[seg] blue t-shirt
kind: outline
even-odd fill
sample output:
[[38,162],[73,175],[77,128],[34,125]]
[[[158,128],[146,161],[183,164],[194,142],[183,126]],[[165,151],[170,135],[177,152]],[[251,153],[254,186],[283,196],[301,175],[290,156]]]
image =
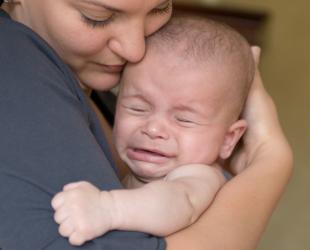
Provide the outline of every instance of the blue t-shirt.
[[[52,198],[66,184],[74,181],[87,180],[103,190],[117,189],[121,186],[111,159],[107,144],[96,116],[90,107],[88,101],[69,68],[62,61],[46,42],[24,25],[14,22],[4,11],[0,9],[0,247],[4,250],[62,250],[77,249],[69,244],[67,239],[60,236],[58,232],[58,226],[53,219],[53,210],[50,204]],[[163,239],[137,232],[129,232],[113,231],[78,248],[78,249],[137,250],[165,249],[165,243]]]

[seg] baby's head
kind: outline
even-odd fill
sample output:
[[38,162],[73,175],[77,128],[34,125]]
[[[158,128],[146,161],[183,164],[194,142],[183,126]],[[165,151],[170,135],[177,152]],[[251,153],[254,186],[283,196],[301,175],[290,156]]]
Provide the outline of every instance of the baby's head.
[[[155,56],[171,63],[179,66],[180,72],[184,75],[188,69],[198,68],[206,74],[213,74],[215,79],[210,81],[202,81],[200,84],[214,85],[214,87],[223,92],[222,101],[227,100],[231,111],[226,113],[231,115],[236,119],[240,113],[246,98],[251,83],[254,75],[254,62],[250,46],[244,37],[227,25],[201,17],[176,17],[171,19],[170,23],[148,39],[147,44],[147,52],[146,57],[150,57],[150,61]],[[214,80],[220,77],[221,79],[217,82]]]
[[172,19],[165,27],[147,39],[147,52],[142,61],[136,64],[129,64],[123,74],[117,108],[114,131],[116,147],[122,159],[126,161],[136,175],[146,181],[163,177],[170,171],[178,166],[191,163],[213,164],[219,159],[224,159],[229,157],[234,147],[246,129],[246,124],[245,120],[239,120],[239,116],[246,98],[254,73],[254,64],[249,44],[241,35],[229,27],[213,21],[202,18],[177,17]]

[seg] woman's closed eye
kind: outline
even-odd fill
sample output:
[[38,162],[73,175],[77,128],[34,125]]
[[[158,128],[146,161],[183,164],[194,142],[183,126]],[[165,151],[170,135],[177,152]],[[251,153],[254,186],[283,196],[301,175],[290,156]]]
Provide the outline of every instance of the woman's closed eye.
[[107,25],[111,22],[112,22],[115,14],[113,13],[111,13],[107,16],[103,18],[98,18],[90,17],[90,16],[85,14],[81,12],[81,15],[82,19],[85,23],[93,28],[99,27],[103,27]]
[[168,1],[153,9],[150,13],[151,14],[155,14],[153,15],[160,14],[165,14],[169,13],[172,9],[172,1]]
[[[86,24],[93,28],[99,27],[103,27],[107,25],[113,21],[117,13],[112,11],[113,10],[106,10],[106,12],[103,16],[93,15],[88,13],[88,11],[80,11],[82,19]],[[151,10],[150,13],[151,15],[164,14],[169,14],[172,9],[172,3],[170,0],[166,2]]]

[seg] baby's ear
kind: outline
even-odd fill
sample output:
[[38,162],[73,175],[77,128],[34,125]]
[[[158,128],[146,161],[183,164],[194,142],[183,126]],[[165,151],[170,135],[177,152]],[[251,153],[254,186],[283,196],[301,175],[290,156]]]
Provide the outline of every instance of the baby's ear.
[[229,158],[234,148],[246,130],[247,128],[247,123],[245,120],[241,119],[239,120],[238,120],[230,126],[226,133],[223,144],[221,147],[219,156],[221,159],[225,159]]

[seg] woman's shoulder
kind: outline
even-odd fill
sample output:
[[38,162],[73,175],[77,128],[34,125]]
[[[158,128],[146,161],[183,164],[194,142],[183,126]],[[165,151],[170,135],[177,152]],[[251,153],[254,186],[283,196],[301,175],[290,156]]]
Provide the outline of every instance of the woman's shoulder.
[[[30,64],[38,62],[43,62],[41,60],[50,61],[54,64],[58,64],[60,67],[64,67],[64,63],[62,61],[51,47],[37,34],[33,30],[26,26],[21,23],[15,21],[10,18],[5,12],[0,9],[0,36],[1,40],[0,47],[0,51],[2,56],[0,58],[0,64],[2,64],[5,58],[11,58],[15,60],[15,64],[23,63],[25,67],[25,63]],[[22,61],[26,59],[26,62]]]
[[13,20],[3,11],[0,10],[0,74],[1,76],[0,81],[6,78],[7,87],[15,85],[21,86],[21,81],[23,85],[27,82],[28,87],[34,86],[38,87],[38,84],[41,84],[56,87],[74,95],[79,95],[77,85],[78,85],[74,76],[69,68],[49,45],[37,34],[32,30],[24,25]]
[[[26,26],[13,20],[9,17],[7,13],[0,9],[0,35],[1,39],[0,48],[2,53],[6,54],[15,52],[18,53],[23,49],[24,50],[21,55],[29,53],[33,53],[34,48],[39,44],[45,46],[47,45],[36,33]],[[25,46],[28,48],[25,50]]]

